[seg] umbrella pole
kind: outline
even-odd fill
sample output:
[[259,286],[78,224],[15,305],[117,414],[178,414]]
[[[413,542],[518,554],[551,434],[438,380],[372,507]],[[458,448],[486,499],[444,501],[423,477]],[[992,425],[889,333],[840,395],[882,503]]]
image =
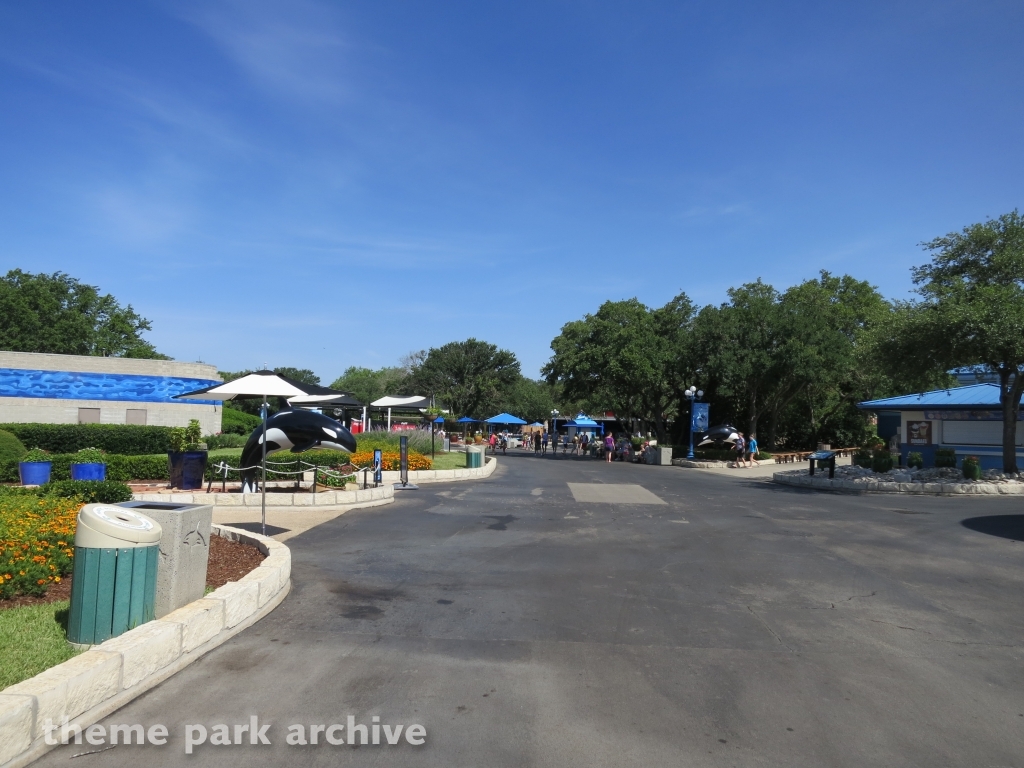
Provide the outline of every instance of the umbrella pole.
[[262,455],[262,479],[261,488],[262,492],[261,507],[261,515],[262,535],[266,536],[266,479],[267,433],[267,420],[268,406],[266,394],[264,395],[262,408],[263,424]]

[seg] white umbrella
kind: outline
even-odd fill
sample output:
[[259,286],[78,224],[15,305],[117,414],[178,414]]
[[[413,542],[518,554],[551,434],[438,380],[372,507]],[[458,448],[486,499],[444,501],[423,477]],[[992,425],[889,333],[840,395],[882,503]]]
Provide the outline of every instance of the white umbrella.
[[310,394],[311,390],[324,390],[324,388],[295,381],[268,370],[261,370],[222,384],[177,395],[174,398],[188,398],[200,395],[210,395],[223,400],[254,398],[262,398],[262,416],[263,434],[261,438],[262,448],[262,478],[261,483],[262,501],[262,533],[266,536],[266,466],[268,397],[278,397],[291,398]]

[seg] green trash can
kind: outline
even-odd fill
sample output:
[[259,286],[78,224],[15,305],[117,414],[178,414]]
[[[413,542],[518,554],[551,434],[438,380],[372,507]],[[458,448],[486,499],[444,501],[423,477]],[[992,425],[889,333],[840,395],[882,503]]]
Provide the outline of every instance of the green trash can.
[[466,468],[480,468],[483,466],[484,448],[476,446],[467,446],[466,457]]
[[154,619],[159,543],[162,533],[160,525],[150,518],[134,510],[103,504],[86,504],[79,513],[77,521],[68,639],[73,645],[86,646],[100,643]]

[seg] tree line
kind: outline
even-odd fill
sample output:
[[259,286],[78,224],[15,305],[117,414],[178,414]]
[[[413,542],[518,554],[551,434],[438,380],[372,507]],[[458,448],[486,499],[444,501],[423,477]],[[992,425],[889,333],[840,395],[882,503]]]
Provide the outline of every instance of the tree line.
[[933,259],[911,271],[918,297],[909,301],[887,301],[870,282],[826,273],[781,291],[759,280],[728,290],[726,302],[698,308],[684,292],[661,307],[651,308],[635,299],[605,302],[593,313],[564,325],[551,345],[553,354],[543,373],[550,384],[559,386],[562,396],[589,411],[612,410],[623,420],[656,433],[661,440],[685,440],[690,404],[684,392],[693,384],[705,392],[714,423],[731,422],[747,433],[757,433],[763,445],[802,448],[821,442],[858,446],[875,433],[873,425],[855,406],[857,402],[954,384],[948,370],[964,366],[997,377],[1004,411],[1004,462],[1008,471],[1016,466],[1014,442],[1019,404],[1024,388],[1024,220],[1016,211],[921,244]]
[[[603,302],[594,313],[565,324],[551,344],[552,354],[538,381],[523,375],[515,353],[473,338],[409,354],[398,366],[375,369],[350,367],[330,385],[367,403],[389,394],[419,394],[434,398],[454,415],[481,418],[505,410],[531,421],[544,421],[555,406],[565,414],[613,412],[634,429],[654,432],[662,442],[686,440],[690,402],[684,393],[692,385],[704,391],[715,423],[730,422],[772,447],[804,448],[819,442],[858,446],[874,434],[874,427],[855,406],[860,401],[951,385],[950,368],[969,367],[998,381],[1004,417],[1004,469],[1016,470],[1015,438],[1020,399],[1024,389],[1024,218],[1016,210],[921,244],[932,260],[911,270],[918,297],[908,301],[888,301],[867,281],[823,271],[816,277],[781,291],[759,279],[728,290],[725,303],[698,307],[684,292],[654,309],[635,299]],[[131,308],[65,274],[36,275],[13,269],[0,280],[0,348],[21,351],[164,358],[142,335],[151,325]],[[278,368],[279,373],[318,385],[319,377],[308,369]],[[245,372],[223,372],[227,380]]]

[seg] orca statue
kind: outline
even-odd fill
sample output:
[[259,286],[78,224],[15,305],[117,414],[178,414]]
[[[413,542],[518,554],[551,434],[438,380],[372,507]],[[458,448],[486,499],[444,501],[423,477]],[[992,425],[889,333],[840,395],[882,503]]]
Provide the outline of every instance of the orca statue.
[[[278,412],[267,419],[267,455],[285,450],[297,453],[319,446],[352,452],[356,452],[356,441],[351,432],[337,421],[319,413],[297,409],[289,409]],[[254,492],[260,471],[256,468],[261,464],[263,427],[262,423],[250,436],[242,450],[240,467],[250,467],[242,472],[243,492]]]
[[698,447],[715,444],[720,445],[726,444],[731,445],[737,441],[739,436],[739,431],[733,426],[727,424],[723,424],[712,427],[706,432],[701,434],[699,437]]

